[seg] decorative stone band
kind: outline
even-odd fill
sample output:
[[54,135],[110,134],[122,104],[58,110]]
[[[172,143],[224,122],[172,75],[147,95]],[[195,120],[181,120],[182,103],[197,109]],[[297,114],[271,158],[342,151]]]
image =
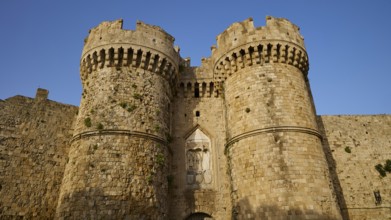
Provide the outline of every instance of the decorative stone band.
[[243,133],[234,137],[227,141],[225,148],[227,150],[229,149],[231,145],[243,139],[265,133],[286,132],[293,132],[304,133],[316,136],[317,137],[321,140],[323,139],[322,135],[316,130],[314,129],[302,127],[294,126],[280,126],[278,127],[273,127],[258,129],[251,131]]
[[306,76],[309,68],[308,57],[304,48],[290,42],[278,40],[279,41],[266,41],[252,42],[248,44],[241,45],[231,50],[217,60],[214,66],[214,78],[215,82],[223,81],[240,69],[257,65],[262,65],[266,63],[283,63],[294,66],[301,70]]
[[168,80],[171,81],[176,79],[178,74],[178,61],[175,61],[175,58],[171,58],[165,54],[148,47],[130,44],[109,44],[94,48],[84,53],[81,60],[80,68],[82,80],[85,80],[90,72],[107,67],[116,67],[118,68],[126,66],[143,69],[152,72],[160,74]]
[[165,140],[155,135],[150,134],[142,132],[127,130],[121,130],[107,129],[105,130],[99,130],[83,132],[78,134],[74,135],[70,141],[70,143],[75,142],[73,141],[79,140],[83,138],[94,136],[109,135],[116,135],[133,136],[150,140],[162,144],[167,147],[168,151],[172,154],[172,150],[169,146],[168,141]]

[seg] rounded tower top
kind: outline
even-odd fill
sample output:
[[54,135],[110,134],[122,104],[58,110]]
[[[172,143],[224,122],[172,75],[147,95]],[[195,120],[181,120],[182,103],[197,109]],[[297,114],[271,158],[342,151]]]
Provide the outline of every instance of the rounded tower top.
[[214,51],[214,55],[224,54],[233,48],[246,44],[250,42],[263,41],[273,41],[277,40],[284,41],[295,44],[305,50],[304,39],[299,32],[300,28],[288,20],[284,18],[277,18],[270,16],[266,16],[266,26],[256,27],[254,25],[253,20],[251,17],[241,22],[234,23],[230,26],[223,32],[216,37],[218,50]]
[[158,73],[160,74],[172,83],[174,83],[178,74],[178,64],[180,59],[179,48],[174,46],[174,37],[165,32],[161,27],[146,24],[140,21],[137,21],[135,30],[125,30],[122,28],[124,20],[120,20],[103,22],[96,27],[90,30],[88,35],[84,42],[84,46],[81,59],[81,76],[83,83],[88,78],[89,73],[98,69],[115,67],[116,68],[126,67]]
[[235,23],[229,27],[217,37],[217,46],[212,46],[212,58],[214,65],[214,77],[216,81],[223,81],[228,77],[239,69],[258,64],[262,65],[265,63],[284,63],[297,67],[306,75],[308,72],[308,58],[305,47],[303,38],[299,31],[299,27],[284,18],[275,18],[267,15],[266,20],[266,26],[255,27],[252,18],[249,18],[244,21]]
[[137,45],[153,49],[161,52],[172,58],[178,59],[178,53],[179,51],[174,48],[174,42],[175,38],[168,34],[161,28],[157,26],[151,25],[146,24],[140,21],[137,21],[136,26],[136,30],[123,30],[123,21],[124,20],[120,19],[115,21],[109,21],[103,22],[94,28],[89,31],[89,36],[85,40],[82,57],[87,53],[96,48],[109,45],[113,45],[130,44]]

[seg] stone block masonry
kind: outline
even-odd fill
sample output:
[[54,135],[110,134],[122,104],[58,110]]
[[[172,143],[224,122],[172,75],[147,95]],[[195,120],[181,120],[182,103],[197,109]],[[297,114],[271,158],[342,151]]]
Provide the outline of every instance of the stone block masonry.
[[67,163],[69,150],[68,142],[72,136],[74,123],[79,109],[75,106],[67,105],[48,100],[48,90],[38,89],[36,99],[19,96],[15,96],[0,102],[0,206],[0,219],[53,219],[59,195],[59,191],[64,173],[65,164]]
[[[217,219],[321,219],[334,220],[391,219],[390,178],[386,164],[391,158],[391,117],[387,115],[355,116],[317,116],[308,80],[309,60],[299,28],[286,19],[267,16],[265,26],[255,27],[251,18],[233,24],[217,36],[217,44],[211,47],[211,57],[203,58],[200,67],[190,66],[191,58],[181,58],[179,47],[174,46],[174,38],[161,28],[138,21],[135,30],[123,30],[122,20],[103,22],[90,30],[84,45],[80,62],[80,72],[83,91],[79,108],[49,100],[47,90],[38,88],[36,98],[16,96],[0,101],[0,219]],[[384,173],[378,173],[381,166]]]
[[83,95],[74,133],[74,138],[71,142],[69,157],[69,162],[66,167],[56,214],[56,218],[108,218],[121,219],[125,218],[136,219],[163,219],[168,217],[168,180],[171,152],[167,139],[170,135],[171,119],[172,85],[177,78],[179,57],[173,46],[173,38],[158,27],[147,25],[139,22],[135,31],[122,30],[122,20],[112,22],[106,22],[93,29],[86,40],[81,63],[81,71],[83,86]]
[[[226,76],[217,79],[224,81],[224,94],[227,119],[227,153],[231,176],[232,190],[231,194],[235,216],[240,219],[252,218],[257,219],[281,219],[285,218],[308,219],[341,219],[340,214],[327,171],[328,167],[322,150],[321,137],[318,131],[310,94],[306,84],[307,59],[303,44],[299,42],[289,43],[285,41],[285,35],[301,37],[296,27],[285,20],[276,20],[269,18],[274,22],[268,22],[264,29],[255,29],[251,20],[247,20],[239,27],[246,27],[247,34],[239,34],[231,33],[230,28],[218,37],[218,41],[227,38],[233,38],[233,42],[238,41],[234,51],[227,49],[228,53],[217,60],[216,65],[220,76]],[[276,24],[288,27],[285,34],[272,35],[264,39],[260,39],[269,29],[273,30]],[[219,47],[213,52],[218,54]],[[220,60],[229,60],[226,64]],[[258,51],[254,48],[263,48]],[[286,51],[295,51],[291,53]]]
[[[390,181],[391,175],[382,177],[374,167],[378,164],[382,164],[391,159],[391,115],[339,115],[337,116],[322,116],[318,117],[318,123],[324,136],[323,147],[329,162],[329,170],[331,174],[341,208],[346,219],[391,219],[391,195]],[[380,193],[381,201],[377,201],[374,194],[377,190]]]

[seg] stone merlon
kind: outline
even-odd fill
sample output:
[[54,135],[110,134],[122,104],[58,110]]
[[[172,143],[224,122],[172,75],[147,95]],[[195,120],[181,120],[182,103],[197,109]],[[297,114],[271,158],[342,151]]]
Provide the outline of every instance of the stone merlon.
[[36,97],[34,98],[38,101],[40,101],[47,100],[49,92],[48,90],[40,88],[38,88],[36,92]]

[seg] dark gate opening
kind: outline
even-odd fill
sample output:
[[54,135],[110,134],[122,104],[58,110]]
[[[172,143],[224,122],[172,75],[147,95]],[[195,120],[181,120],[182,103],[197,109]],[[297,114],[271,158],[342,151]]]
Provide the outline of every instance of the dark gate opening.
[[211,220],[213,219],[212,216],[209,215],[205,213],[194,213],[190,215],[185,219],[188,220]]

